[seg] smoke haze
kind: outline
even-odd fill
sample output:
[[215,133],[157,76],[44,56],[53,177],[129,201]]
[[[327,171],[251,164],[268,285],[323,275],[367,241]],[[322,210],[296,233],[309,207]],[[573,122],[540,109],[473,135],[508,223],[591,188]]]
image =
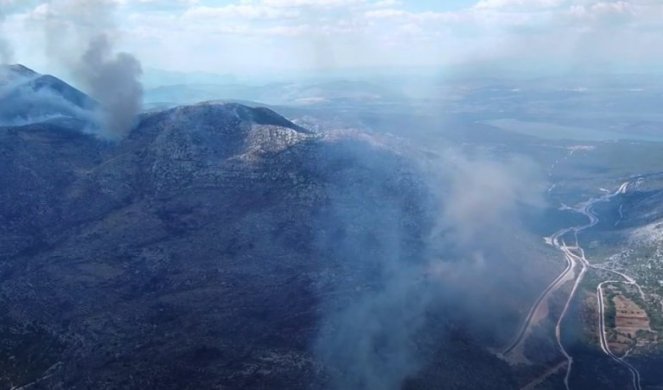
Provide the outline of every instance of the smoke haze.
[[443,161],[436,164],[449,168],[441,170],[444,184],[439,184],[445,189],[444,202],[447,204],[439,221],[439,229],[453,235],[454,241],[460,244],[474,245],[474,241],[480,236],[498,230],[500,224],[512,225],[519,206],[542,206],[544,202],[542,195],[543,187],[542,174],[532,162],[519,157],[514,157],[499,161],[486,156],[471,156],[449,149],[444,155]]
[[[319,222],[318,249],[327,262],[339,262],[330,282],[321,291],[333,291],[324,297],[320,331],[314,346],[315,354],[328,370],[330,378],[327,387],[334,389],[400,389],[407,379],[417,374],[427,363],[420,336],[431,331],[429,312],[452,306],[461,306],[475,296],[497,293],[503,280],[497,271],[504,266],[502,251],[508,244],[500,241],[504,234],[496,233],[494,242],[485,240],[485,233],[499,226],[500,232],[517,230],[518,210],[523,204],[535,207],[541,204],[539,172],[533,163],[517,158],[498,161],[480,155],[471,157],[452,151],[445,152],[440,160],[422,162],[415,156],[387,157],[389,152],[375,152],[375,145],[341,147],[337,159],[348,165],[333,177],[328,191],[329,203]],[[478,318],[487,314],[470,304],[467,315]],[[482,287],[482,280],[492,278],[497,280]],[[444,334],[436,334],[434,338],[444,343]]]

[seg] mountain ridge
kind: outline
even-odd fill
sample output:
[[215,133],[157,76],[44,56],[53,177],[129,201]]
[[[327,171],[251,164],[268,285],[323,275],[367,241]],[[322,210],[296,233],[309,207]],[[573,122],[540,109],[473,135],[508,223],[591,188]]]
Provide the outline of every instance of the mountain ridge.
[[[357,322],[333,309],[365,310],[364,303],[382,299],[380,273],[391,275],[394,265],[420,272],[441,207],[418,163],[377,136],[354,131],[311,132],[269,109],[230,103],[208,102],[141,114],[134,129],[125,138],[111,141],[59,120],[0,127],[0,345],[0,390],[35,383],[34,388],[65,389],[75,388],[124,389],[274,388],[305,389],[330,387],[345,375],[343,357],[364,356],[357,337],[378,348],[379,340],[401,322],[381,317],[379,329],[359,327],[357,335],[345,340],[343,331]],[[421,352],[432,365],[412,374],[408,389],[425,388],[433,377],[436,384],[447,381],[435,361],[444,357],[446,339],[438,338],[407,338],[407,345],[396,344],[390,352]],[[505,364],[463,335],[453,338],[454,347],[470,352],[454,358],[452,367],[480,363],[496,372],[493,388],[508,389],[514,384]],[[445,332],[449,325],[422,314],[422,320],[435,335]],[[487,378],[462,378],[471,387],[482,388]],[[377,301],[380,316],[400,307]],[[405,285],[426,286],[417,272]],[[397,293],[396,304],[420,305]],[[354,369],[350,384],[362,381],[361,373]],[[333,340],[344,341],[340,348]]]
[[23,125],[38,122],[43,122],[69,120],[78,120],[91,123],[99,104],[84,93],[56,77],[49,75],[42,75],[22,65],[7,65],[0,67],[0,125],[10,126]]
[[[308,388],[318,375],[307,340],[314,338],[316,283],[327,271],[315,248],[316,217],[339,192],[356,193],[368,198],[394,197],[389,208],[409,219],[401,208],[417,199],[421,187],[400,187],[406,163],[385,150],[360,143],[352,153],[340,141],[329,142],[268,111],[237,105],[218,105],[206,103],[145,116],[127,138],[115,143],[58,128],[48,122],[0,130],[0,155],[1,243],[0,264],[1,324],[13,324],[14,333],[5,334],[0,325],[0,341],[12,340],[17,346],[8,348],[13,360],[0,353],[0,388],[38,381],[44,388],[74,388],[92,384],[98,389],[127,388],[208,388],[216,386]],[[366,154],[395,168],[377,175],[361,162]],[[270,372],[258,378],[241,373],[256,363]],[[340,171],[362,178],[353,183],[336,183]],[[32,342],[51,345],[37,353],[22,347]],[[283,318],[283,307],[302,314]]]

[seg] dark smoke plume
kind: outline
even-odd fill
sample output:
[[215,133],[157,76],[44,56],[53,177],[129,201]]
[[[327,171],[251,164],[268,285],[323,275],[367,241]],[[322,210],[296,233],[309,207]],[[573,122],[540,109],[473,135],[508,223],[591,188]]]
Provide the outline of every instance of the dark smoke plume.
[[[112,18],[116,5],[112,0],[55,0],[49,3],[49,10],[45,25],[47,37],[47,49],[50,56],[58,60],[69,69],[73,76],[100,105],[100,116],[99,121],[104,135],[110,138],[121,139],[130,132],[142,107],[143,89],[140,80],[142,69],[139,60],[131,54],[114,51],[113,43],[118,33]],[[70,56],[72,52],[82,54]]]
[[125,53],[113,54],[111,44],[107,35],[103,34],[91,39],[88,47],[78,63],[78,69],[76,73],[81,80],[88,88],[89,92],[101,105],[103,111],[102,125],[108,136],[122,138],[131,130],[137,116],[141,110],[143,90],[139,80],[142,73],[140,62],[132,55]]

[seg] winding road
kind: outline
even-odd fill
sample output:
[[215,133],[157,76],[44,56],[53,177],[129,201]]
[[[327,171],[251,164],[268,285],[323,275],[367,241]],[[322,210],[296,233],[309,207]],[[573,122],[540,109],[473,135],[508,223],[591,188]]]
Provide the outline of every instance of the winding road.
[[[543,291],[534,303],[512,343],[501,353],[506,356],[522,344],[535,324],[533,320],[552,294],[567,282],[568,277],[572,273],[573,286],[555,326],[555,336],[559,349],[566,359],[566,371],[564,382],[566,389],[570,390],[569,380],[572,372],[574,360],[563,344],[561,334],[563,324],[570,307],[587,271],[593,269],[611,272],[622,277],[624,281],[611,280],[600,283],[597,288],[597,297],[599,313],[599,336],[601,347],[604,353],[616,362],[628,369],[632,377],[632,385],[635,390],[641,390],[640,379],[640,372],[623,358],[617,356],[610,350],[605,331],[605,311],[602,286],[608,283],[622,283],[635,286],[644,299],[644,294],[641,288],[634,279],[621,272],[604,267],[592,265],[587,259],[578,239],[578,234],[598,224],[599,219],[593,210],[595,204],[609,201],[615,197],[626,193],[632,182],[626,181],[616,191],[607,193],[602,196],[590,199],[580,204],[574,208],[563,205],[564,209],[571,210],[586,216],[589,220],[587,224],[562,229],[546,238],[546,242],[553,246],[562,252],[567,263],[565,268]],[[575,245],[568,245],[564,239],[570,233]]]
[[601,283],[597,286],[597,298],[599,310],[599,336],[601,348],[605,354],[612,358],[615,361],[625,367],[630,371],[632,378],[632,382],[634,389],[639,390],[641,389],[640,378],[640,374],[638,370],[622,358],[617,356],[610,350],[606,335],[605,326],[605,313],[603,291],[603,285],[609,283],[620,283],[620,281],[609,280]]

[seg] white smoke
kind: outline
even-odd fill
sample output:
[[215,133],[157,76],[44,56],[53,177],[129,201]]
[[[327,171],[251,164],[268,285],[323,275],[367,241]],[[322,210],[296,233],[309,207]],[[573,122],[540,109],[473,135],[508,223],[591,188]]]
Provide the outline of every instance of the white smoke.
[[[489,281],[494,279],[496,283],[505,280],[497,270],[506,266],[501,251],[509,245],[506,235],[517,230],[520,208],[543,205],[542,194],[545,187],[535,164],[520,158],[496,159],[480,153],[473,155],[446,150],[439,159],[423,162],[401,162],[389,154],[350,145],[340,150],[333,165],[339,170],[328,187],[328,210],[320,214],[318,243],[321,255],[340,263],[328,287],[337,294],[322,300],[321,330],[313,346],[318,358],[327,369],[330,379],[324,385],[333,389],[401,389],[404,382],[427,364],[417,347],[417,336],[427,329],[427,315],[433,308],[463,301],[474,311],[472,301],[498,291]],[[488,314],[485,309],[469,313],[478,317]],[[476,295],[461,292],[475,285]],[[338,166],[344,160],[348,167]],[[441,341],[444,335],[435,335]]]

